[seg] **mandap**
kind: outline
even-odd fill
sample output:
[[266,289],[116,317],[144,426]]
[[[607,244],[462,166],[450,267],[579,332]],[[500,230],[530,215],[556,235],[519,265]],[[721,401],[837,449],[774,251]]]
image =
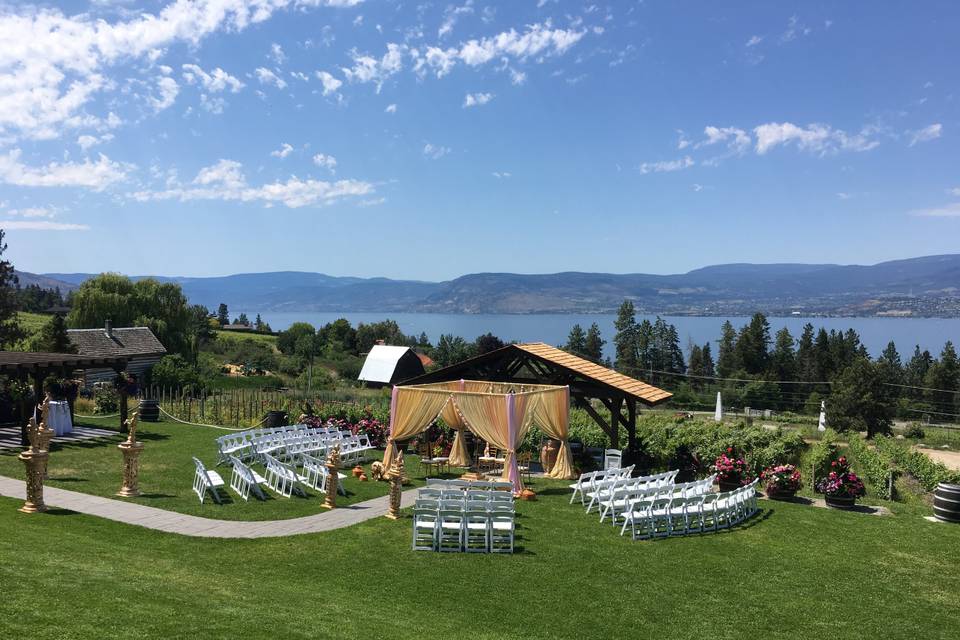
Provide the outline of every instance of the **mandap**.
[[556,463],[547,476],[559,479],[574,479],[569,442],[569,386],[504,383],[467,380],[449,382],[393,387],[391,400],[390,429],[383,465],[389,469],[397,453],[396,442],[410,439],[425,430],[440,416],[456,433],[450,456],[451,465],[469,467],[471,463],[462,432],[467,429],[493,445],[506,451],[503,477],[512,481],[514,493],[522,492],[523,486],[515,452],[533,423],[549,437],[559,440],[561,444]]

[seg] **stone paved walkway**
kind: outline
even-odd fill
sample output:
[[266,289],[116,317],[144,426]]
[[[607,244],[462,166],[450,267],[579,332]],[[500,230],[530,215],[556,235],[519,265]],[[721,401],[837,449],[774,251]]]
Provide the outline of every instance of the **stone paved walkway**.
[[[44,487],[44,501],[50,507],[54,507],[165,532],[198,537],[229,538],[262,538],[287,536],[328,531],[353,525],[386,514],[388,509],[388,495],[313,515],[284,520],[264,521],[228,521],[198,517],[134,503],[50,487]],[[25,482],[0,475],[0,496],[25,500]],[[416,489],[402,492],[402,507],[412,506],[416,497]]]

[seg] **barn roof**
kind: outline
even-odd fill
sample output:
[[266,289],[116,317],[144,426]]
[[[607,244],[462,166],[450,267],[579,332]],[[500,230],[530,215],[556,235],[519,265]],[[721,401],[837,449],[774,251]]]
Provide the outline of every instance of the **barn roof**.
[[393,379],[395,371],[399,362],[407,353],[412,351],[409,347],[382,345],[374,345],[369,352],[357,380],[369,382],[390,383]]
[[83,356],[100,357],[117,357],[156,356],[165,354],[166,350],[150,329],[146,327],[121,327],[108,330],[104,328],[90,329],[69,329],[67,333],[71,341],[77,348],[79,354]]
[[100,357],[77,354],[70,354],[39,352],[22,352],[0,351],[0,371],[6,372],[23,371],[42,371],[65,368],[78,368],[94,366],[110,367],[123,364],[126,359],[115,357]]

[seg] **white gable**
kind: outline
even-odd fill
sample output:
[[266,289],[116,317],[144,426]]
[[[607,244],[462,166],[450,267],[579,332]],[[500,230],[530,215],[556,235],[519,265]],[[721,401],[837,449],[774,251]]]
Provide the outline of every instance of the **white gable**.
[[375,345],[368,354],[357,380],[372,382],[389,383],[392,378],[398,362],[409,349],[409,347],[397,346]]

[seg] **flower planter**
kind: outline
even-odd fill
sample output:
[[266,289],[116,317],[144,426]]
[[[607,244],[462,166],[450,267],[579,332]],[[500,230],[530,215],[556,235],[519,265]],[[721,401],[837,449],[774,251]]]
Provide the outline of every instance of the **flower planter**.
[[796,495],[796,491],[771,490],[767,490],[767,498],[775,500],[792,500]]
[[825,501],[828,507],[840,509],[850,509],[854,507],[856,503],[856,498],[849,496],[835,496],[825,495]]

